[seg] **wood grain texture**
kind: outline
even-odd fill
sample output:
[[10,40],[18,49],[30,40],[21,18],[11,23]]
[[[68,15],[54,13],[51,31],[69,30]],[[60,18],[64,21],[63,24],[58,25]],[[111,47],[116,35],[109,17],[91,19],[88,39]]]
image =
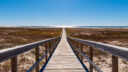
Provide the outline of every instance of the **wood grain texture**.
[[61,40],[53,55],[47,65],[44,71],[42,72],[85,72],[84,68],[83,67],[73,52],[67,41],[65,32],[63,29],[63,32]]

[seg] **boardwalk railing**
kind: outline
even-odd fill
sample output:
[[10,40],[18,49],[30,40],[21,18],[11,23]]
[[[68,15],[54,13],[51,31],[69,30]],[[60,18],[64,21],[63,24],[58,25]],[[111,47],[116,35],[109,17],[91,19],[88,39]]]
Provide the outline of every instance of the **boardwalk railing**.
[[[93,72],[93,68],[94,68],[99,72],[103,72],[93,61],[93,48],[97,48],[98,49],[106,52],[112,55],[112,72],[118,72],[118,58],[122,58],[123,59],[128,60],[128,48],[127,48],[116,46],[106,44],[92,41],[84,40],[76,38],[71,37],[67,37],[69,43],[76,54],[80,59],[83,63],[83,58],[86,58],[90,65],[90,72]],[[90,57],[88,57],[85,53],[84,55],[83,48],[84,44],[85,45],[89,46],[89,53]]]
[[[11,59],[11,72],[17,72],[17,64],[18,66],[17,60],[17,56],[23,53],[35,48],[36,63],[31,66],[33,67],[30,67],[27,71],[27,72],[31,72],[36,66],[36,72],[39,72],[39,62],[43,60],[43,59],[47,59],[44,61],[47,62],[49,57],[50,57],[52,53],[56,47],[59,42],[61,37],[54,37],[56,38],[51,38],[44,40],[28,44],[20,46],[17,46],[12,48],[1,50],[0,51],[0,62],[2,62],[8,59]],[[45,51],[43,55],[42,55],[40,59],[39,57],[40,54],[39,50],[40,52],[39,47],[40,46],[42,45],[45,45]]]

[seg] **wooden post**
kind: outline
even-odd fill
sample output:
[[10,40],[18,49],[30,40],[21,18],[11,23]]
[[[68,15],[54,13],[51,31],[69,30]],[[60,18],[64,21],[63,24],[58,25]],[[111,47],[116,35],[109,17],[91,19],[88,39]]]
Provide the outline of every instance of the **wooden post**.
[[[39,60],[39,47],[35,48],[35,50],[36,62]],[[37,65],[36,68],[36,72],[39,72],[39,65]]]
[[51,40],[49,43],[50,55],[51,57]]
[[[93,48],[91,47],[89,48],[90,52],[89,50],[90,54],[90,60],[93,61]],[[90,72],[93,72],[93,67],[90,63]]]
[[[81,44],[81,48],[80,46],[81,49],[82,54],[83,52],[83,44]],[[83,56],[81,54],[81,60],[83,63]]]
[[[47,53],[47,49],[48,47],[46,42],[45,47],[45,53]],[[46,54],[46,62],[48,58],[48,57]]]
[[59,42],[59,39],[57,39],[58,40],[55,40],[56,45],[57,47],[57,43]]
[[55,49],[56,48],[59,41],[59,39],[58,39],[54,41],[55,46],[54,51]]
[[112,55],[112,72],[118,72],[118,57]]
[[[52,43],[52,47],[57,43],[53,40]],[[54,49],[54,48],[53,47],[53,49]]]
[[[72,40],[73,42],[74,43],[70,43],[75,46],[76,42]],[[73,48],[74,52],[76,52],[74,46]]]
[[[53,40],[51,40],[51,48],[53,47]],[[52,54],[53,49],[51,49],[51,52]]]
[[[71,48],[74,42],[70,39],[69,40],[69,41],[71,45],[72,43]],[[73,48],[72,47],[72,49],[73,49]]]
[[17,72],[17,55],[15,58],[14,56],[11,60],[11,72]]
[[[47,52],[49,49],[49,42],[47,42]],[[49,52],[47,55],[47,59],[49,56]]]
[[[76,46],[78,49],[78,42],[76,42]],[[76,53],[78,57],[78,51],[76,49]]]

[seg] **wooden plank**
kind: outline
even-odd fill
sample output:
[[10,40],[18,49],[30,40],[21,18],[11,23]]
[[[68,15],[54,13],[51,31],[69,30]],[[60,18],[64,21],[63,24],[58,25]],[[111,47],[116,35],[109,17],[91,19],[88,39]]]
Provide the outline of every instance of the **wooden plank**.
[[15,58],[14,56],[11,60],[11,72],[17,72],[17,55]]
[[83,67],[73,52],[70,46],[67,41],[66,37],[65,32],[63,32],[61,40],[55,51],[47,65],[44,71],[42,72],[85,72],[84,68]]
[[112,72],[118,72],[118,58],[116,56],[112,56]]

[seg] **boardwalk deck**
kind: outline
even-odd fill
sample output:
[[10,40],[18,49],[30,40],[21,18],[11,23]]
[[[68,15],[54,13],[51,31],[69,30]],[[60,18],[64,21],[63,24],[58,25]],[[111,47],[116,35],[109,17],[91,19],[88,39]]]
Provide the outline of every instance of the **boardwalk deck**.
[[73,52],[70,46],[67,41],[66,36],[65,30],[63,28],[63,32],[61,40],[53,55],[47,65],[44,71],[45,72],[85,72],[84,68],[83,67]]

